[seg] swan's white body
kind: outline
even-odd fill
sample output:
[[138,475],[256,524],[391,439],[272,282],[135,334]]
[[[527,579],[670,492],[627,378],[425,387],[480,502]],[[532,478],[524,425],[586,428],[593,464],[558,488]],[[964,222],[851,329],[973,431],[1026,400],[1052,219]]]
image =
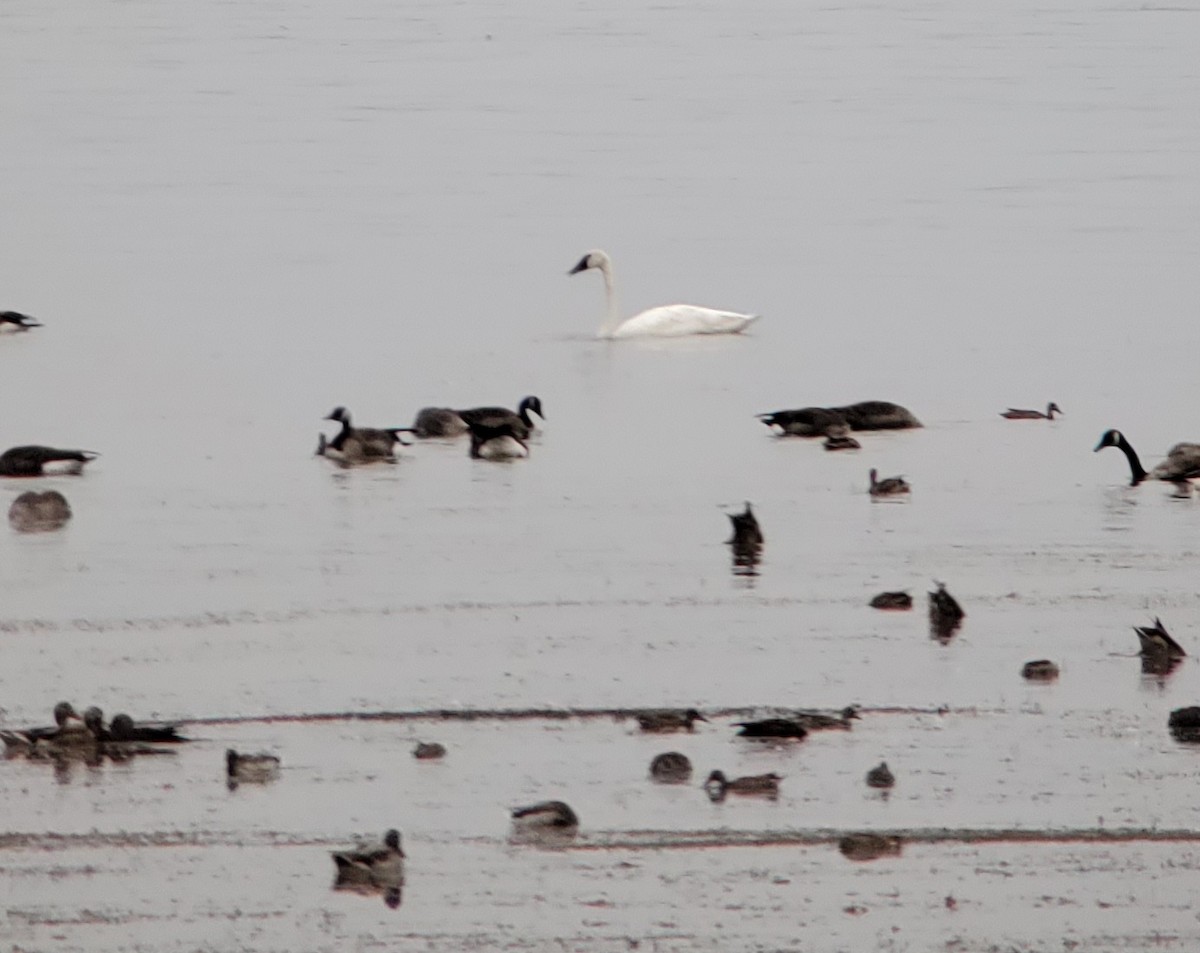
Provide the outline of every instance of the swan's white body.
[[607,307],[606,319],[597,333],[598,338],[619,338],[639,336],[669,337],[702,334],[739,333],[760,316],[719,310],[688,304],[674,304],[650,308],[624,320],[621,319],[614,284],[611,260],[604,251],[594,250],[583,257],[569,274],[575,274],[588,269],[598,269],[604,277]]

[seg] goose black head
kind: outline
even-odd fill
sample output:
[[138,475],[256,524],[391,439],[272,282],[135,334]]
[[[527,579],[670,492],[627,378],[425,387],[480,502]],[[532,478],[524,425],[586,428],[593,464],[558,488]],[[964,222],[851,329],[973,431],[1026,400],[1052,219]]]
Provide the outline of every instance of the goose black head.
[[539,397],[530,395],[523,398],[518,406],[517,413],[529,426],[528,412],[532,412],[542,419],[546,420]]
[[1123,435],[1117,430],[1113,429],[1108,429],[1102,436],[1094,451],[1097,452],[1106,447],[1119,447],[1124,441]]
[[79,716],[71,703],[63,701],[56,704],[53,710],[54,719],[56,724],[61,727],[65,725],[70,718],[79,719]]
[[389,829],[385,835],[384,842],[385,846],[392,850],[399,852],[403,857],[404,855],[400,845],[400,832],[396,829]]
[[324,419],[338,422],[350,425],[350,414],[344,406],[339,406],[333,409]]
[[127,740],[132,739],[134,724],[133,719],[128,714],[120,713],[113,717],[109,730],[113,737],[119,740]]

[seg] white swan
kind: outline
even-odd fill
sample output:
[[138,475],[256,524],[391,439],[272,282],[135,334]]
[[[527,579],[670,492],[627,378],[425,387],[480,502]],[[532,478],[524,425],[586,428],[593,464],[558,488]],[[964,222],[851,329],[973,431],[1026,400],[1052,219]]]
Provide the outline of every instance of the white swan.
[[636,336],[653,336],[666,337],[698,334],[739,333],[760,316],[684,304],[675,304],[651,308],[621,321],[614,285],[611,259],[603,250],[592,250],[584,256],[568,274],[573,275],[589,269],[598,269],[603,274],[607,301],[607,317],[597,333],[599,338],[612,338]]

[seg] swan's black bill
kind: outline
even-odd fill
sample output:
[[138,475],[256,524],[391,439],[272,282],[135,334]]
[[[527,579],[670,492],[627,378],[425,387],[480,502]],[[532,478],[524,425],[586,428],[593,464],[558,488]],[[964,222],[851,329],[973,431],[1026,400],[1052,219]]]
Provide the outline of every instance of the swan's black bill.
[[589,269],[588,263],[589,255],[585,255],[581,259],[567,274],[573,275]]

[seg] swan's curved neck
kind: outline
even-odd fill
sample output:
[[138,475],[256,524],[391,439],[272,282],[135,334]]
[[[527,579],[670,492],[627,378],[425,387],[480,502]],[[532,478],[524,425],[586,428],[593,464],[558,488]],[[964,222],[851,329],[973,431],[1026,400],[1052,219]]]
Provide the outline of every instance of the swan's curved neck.
[[1122,437],[1117,444],[1125,455],[1129,463],[1131,470],[1131,486],[1136,486],[1146,479],[1147,473],[1142,466],[1137,454],[1130,444]]
[[621,322],[619,307],[611,265],[608,261],[603,261],[599,268],[604,278],[606,301],[606,316],[604,321],[597,333],[597,337],[604,338],[612,337],[613,333]]

